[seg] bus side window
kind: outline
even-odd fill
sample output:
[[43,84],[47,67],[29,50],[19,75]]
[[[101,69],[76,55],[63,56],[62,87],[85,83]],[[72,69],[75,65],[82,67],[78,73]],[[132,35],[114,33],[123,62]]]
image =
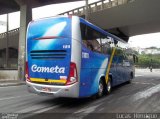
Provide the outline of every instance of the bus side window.
[[97,39],[100,39],[101,34],[100,33],[89,26],[88,26],[85,24],[81,23],[80,25],[81,31],[82,43],[89,49],[93,51],[100,52],[101,52],[101,50],[100,46],[101,46]]
[[102,41],[102,52],[105,54],[111,54],[112,52],[112,48],[114,45],[112,41],[109,37],[108,37],[101,39]]
[[92,40],[93,50],[93,51],[100,52],[101,52],[101,47],[100,43],[96,40]]
[[109,44],[106,44],[102,45],[102,52],[105,54],[110,54],[111,52],[111,48]]
[[85,47],[87,47],[87,41],[82,39],[82,42]]
[[94,50],[94,47],[92,42],[90,41],[92,40],[88,40],[87,43],[87,48],[91,50]]
[[119,64],[123,63],[123,61],[125,58],[123,52],[123,50],[122,49],[118,47],[115,52],[115,56],[117,56],[117,59],[119,60],[117,60]]
[[85,42],[83,41],[84,45],[89,49],[95,52],[106,54],[111,54],[112,48],[111,50],[111,46],[114,46],[114,42],[112,38],[106,35],[105,35],[98,31],[93,28],[92,27],[82,23],[80,23],[81,33],[82,40],[86,40]]
[[94,48],[92,44],[89,40],[82,40],[83,45],[87,48],[91,50],[94,50]]
[[133,55],[134,63],[138,63],[138,56],[134,54]]

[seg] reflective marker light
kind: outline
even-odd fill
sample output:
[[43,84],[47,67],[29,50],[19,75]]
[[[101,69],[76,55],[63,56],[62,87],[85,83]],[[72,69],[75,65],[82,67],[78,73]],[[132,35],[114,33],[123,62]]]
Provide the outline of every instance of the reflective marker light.
[[35,38],[35,40],[41,40],[54,39],[62,39],[64,37],[56,36],[47,36],[43,37]]
[[28,62],[26,62],[26,76],[25,74],[26,81],[31,82],[29,75],[28,66]]

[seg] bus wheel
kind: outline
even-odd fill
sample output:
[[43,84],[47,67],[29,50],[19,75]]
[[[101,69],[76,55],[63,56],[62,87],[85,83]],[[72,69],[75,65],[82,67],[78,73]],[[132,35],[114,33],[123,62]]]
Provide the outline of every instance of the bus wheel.
[[130,74],[130,78],[128,82],[128,83],[132,83],[133,75],[133,73]]
[[107,83],[107,94],[110,94],[111,92],[112,87],[111,83],[111,79],[109,79]]
[[128,84],[132,83],[132,79],[129,79],[128,83],[127,81]]
[[97,96],[99,98],[103,96],[104,92],[104,84],[102,80],[101,79],[99,83]]

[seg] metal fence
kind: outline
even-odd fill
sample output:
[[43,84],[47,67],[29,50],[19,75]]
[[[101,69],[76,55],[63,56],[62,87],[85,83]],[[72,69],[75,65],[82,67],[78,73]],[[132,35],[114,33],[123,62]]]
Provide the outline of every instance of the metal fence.
[[[100,1],[99,1],[92,3],[88,5],[88,12],[91,13],[106,9],[121,5],[133,2],[136,0],[102,0]],[[69,11],[67,11],[63,13],[58,14],[60,15],[79,15],[77,16],[85,15],[85,12],[86,6],[83,6]]]
[[[14,34],[19,34],[19,28],[18,28],[8,31],[8,35],[11,36],[16,35]],[[3,32],[5,33],[1,33],[0,36],[0,40],[7,37],[7,32]]]

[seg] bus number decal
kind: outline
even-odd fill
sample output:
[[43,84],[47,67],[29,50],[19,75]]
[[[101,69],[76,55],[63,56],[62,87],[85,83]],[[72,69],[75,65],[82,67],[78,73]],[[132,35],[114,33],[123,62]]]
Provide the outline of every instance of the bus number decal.
[[63,49],[70,49],[70,45],[63,45]]

